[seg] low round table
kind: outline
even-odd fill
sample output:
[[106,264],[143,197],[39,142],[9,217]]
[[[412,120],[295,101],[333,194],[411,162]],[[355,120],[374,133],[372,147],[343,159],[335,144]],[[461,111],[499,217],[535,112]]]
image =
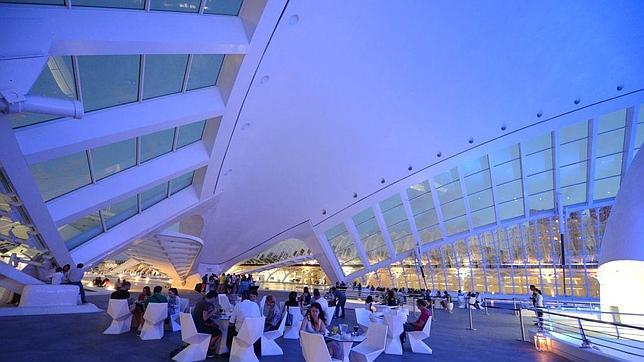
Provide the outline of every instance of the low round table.
[[338,334],[328,335],[327,338],[342,343],[343,347],[343,362],[349,362],[349,358],[350,352],[354,342],[362,342],[367,338],[364,334],[356,336],[351,335],[347,335],[345,339],[342,335]]

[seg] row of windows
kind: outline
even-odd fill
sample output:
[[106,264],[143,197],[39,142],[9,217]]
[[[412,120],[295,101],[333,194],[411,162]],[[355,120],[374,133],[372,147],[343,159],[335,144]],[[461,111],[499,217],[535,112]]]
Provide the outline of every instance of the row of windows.
[[[406,192],[414,222],[423,245],[503,221],[554,211],[558,196],[564,206],[577,205],[614,198],[619,188],[624,167],[624,146],[629,143],[633,146],[632,158],[644,139],[644,105],[641,105],[638,119],[633,119],[635,135],[629,135],[625,128],[629,110],[624,109],[601,116],[594,120],[585,120],[472,160],[408,188]],[[400,193],[378,203],[385,225],[379,225],[374,208],[366,208],[346,222],[354,225],[370,266],[392,257],[384,238],[389,236],[396,254],[411,250],[415,247],[410,220],[408,220]],[[324,233],[345,275],[365,268],[358,254],[351,234],[343,222]],[[633,138],[627,143],[626,136]],[[554,179],[558,169],[558,180]]]
[[166,182],[162,183],[143,192],[96,211],[78,219],[73,222],[60,226],[58,230],[68,250],[72,250],[93,238],[103,233],[108,231],[117,225],[154,205],[176,193],[192,185],[194,173],[193,171]]
[[[202,1],[205,1],[203,14],[209,14],[238,16],[243,0],[149,0],[150,3],[149,8],[153,11],[165,11],[195,13],[199,12]],[[51,5],[57,5],[64,6],[69,3],[72,7],[92,7],[111,8],[132,9],[145,10],[145,0],[0,0],[0,3],[13,3],[28,4]]]
[[31,172],[44,200],[48,201],[92,183],[98,182],[110,176],[201,140],[206,121],[202,121],[173,128],[95,148],[58,158],[31,165]]
[[[566,220],[567,232],[562,245],[558,220],[552,217],[537,219],[470,236],[430,250],[422,256],[422,266],[414,255],[386,267],[365,275],[361,282],[386,287],[428,288],[434,290],[458,290],[508,294],[527,294],[529,284],[534,284],[548,295],[569,295],[598,298],[599,286],[596,275],[598,263],[597,259],[610,210],[609,206],[570,213]],[[425,275],[424,280],[420,271],[421,266]],[[562,249],[565,257],[562,261]]]
[[[216,85],[216,84],[225,55],[216,54],[212,55],[127,55],[87,56],[70,57],[72,56],[51,57],[30,91],[29,95],[82,100],[85,112],[89,112],[120,105],[172,94]],[[57,116],[29,113],[11,114],[9,118],[13,128],[18,128],[53,120]],[[73,67],[75,61],[78,67]]]

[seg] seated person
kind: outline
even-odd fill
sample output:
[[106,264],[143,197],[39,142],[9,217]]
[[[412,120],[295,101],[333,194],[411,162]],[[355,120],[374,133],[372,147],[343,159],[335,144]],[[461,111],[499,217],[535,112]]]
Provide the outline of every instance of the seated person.
[[144,305],[147,309],[148,304],[151,303],[168,303],[168,299],[162,294],[161,293],[163,288],[160,286],[155,286],[153,290],[153,294],[148,298],[145,300]]
[[330,289],[325,295],[325,299],[327,300],[328,304],[328,306],[332,306],[330,307],[336,306],[337,300],[336,296],[333,290]]
[[[326,335],[327,331],[326,326],[326,316],[320,305],[317,303],[313,303],[307,312],[302,323],[300,330],[305,332]],[[343,359],[343,355],[341,345],[334,341],[327,341],[327,348],[330,354],[333,359]]]
[[264,331],[277,330],[281,321],[282,317],[282,312],[273,295],[267,295],[264,307],[263,314],[265,317],[265,322]]
[[258,304],[259,306],[258,291],[256,289],[255,290],[251,290],[249,291],[250,299],[253,302]]
[[314,289],[313,292],[313,302],[316,303],[320,304],[322,308],[322,310],[326,311],[328,308],[328,303],[326,299],[322,297],[321,296],[320,292],[318,289]]
[[299,298],[300,305],[302,306],[306,306],[310,305],[311,301],[311,295],[309,292],[309,291],[308,287],[304,287],[303,292]]
[[398,306],[398,301],[393,290],[389,289],[391,290],[387,290],[387,296],[385,301],[387,306]]
[[373,298],[370,294],[366,299],[365,302],[365,309],[366,309],[371,312],[376,312],[376,309],[374,305]]
[[142,291],[139,295],[136,302],[134,307],[133,314],[135,318],[137,326],[137,334],[140,334],[144,323],[143,315],[144,315],[146,303],[145,302],[151,295],[151,291],[149,286],[145,286]]
[[[258,304],[250,300],[250,293],[247,291],[242,294],[242,301],[235,305],[229,322],[228,337],[226,342],[229,349],[230,349],[232,345],[233,337],[237,335],[243,324],[245,318],[257,318],[261,317],[261,313]],[[256,354],[257,354],[259,345],[259,340],[258,340],[255,347]]]
[[[291,291],[288,296],[288,300],[285,303],[285,312],[288,312],[288,308],[291,307],[299,307],[299,303],[297,299],[297,292],[293,291]],[[292,323],[292,316],[290,313],[287,317],[287,321],[286,324],[290,326]]]
[[[424,328],[425,324],[431,316],[431,310],[427,307],[427,303],[422,299],[416,299],[416,305],[420,312],[418,319],[414,322],[410,323],[408,322],[404,323],[403,327],[405,332],[412,331],[420,331]],[[400,337],[401,342],[404,343],[406,334],[402,333]]]
[[180,310],[181,299],[178,294],[178,290],[175,288],[169,288],[168,293],[168,316],[175,315],[173,314],[177,314],[181,311]]
[[194,321],[198,333],[206,333],[211,335],[208,354],[209,359],[215,355],[216,344],[219,340],[222,334],[222,333],[215,321],[219,316],[220,309],[216,303],[218,296],[217,292],[211,289],[203,298],[203,299],[196,303],[192,313],[192,317]]
[[121,288],[115,291],[110,295],[110,299],[123,300],[128,300],[128,304],[131,304],[131,302],[129,290],[131,286],[130,282],[127,282],[127,281],[122,283]]

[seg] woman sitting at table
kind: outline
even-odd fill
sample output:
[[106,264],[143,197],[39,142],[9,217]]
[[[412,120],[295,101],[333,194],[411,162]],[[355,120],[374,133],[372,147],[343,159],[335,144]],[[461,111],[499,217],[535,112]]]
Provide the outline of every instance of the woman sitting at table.
[[[326,316],[319,303],[313,303],[307,312],[301,326],[300,331],[304,331],[308,333],[313,333],[326,335],[327,331],[326,326]],[[343,359],[342,347],[336,341],[328,341],[326,342],[329,353],[333,359]]]
[[374,311],[375,313],[376,309],[374,305],[373,298],[370,294],[366,299],[365,302],[365,309],[366,309],[373,313]]
[[[421,299],[416,299],[416,305],[420,312],[419,318],[415,322],[409,323],[404,323],[403,327],[405,332],[414,331],[421,331],[431,316],[431,310],[427,307],[427,303]],[[406,333],[401,333],[400,339],[403,344],[405,340]]]
[[291,307],[299,307],[297,292],[293,291],[291,291],[288,296],[288,300],[285,302],[284,307],[284,312],[289,314],[287,314],[286,326],[287,325],[289,326],[292,325],[292,314],[288,312],[288,308]]

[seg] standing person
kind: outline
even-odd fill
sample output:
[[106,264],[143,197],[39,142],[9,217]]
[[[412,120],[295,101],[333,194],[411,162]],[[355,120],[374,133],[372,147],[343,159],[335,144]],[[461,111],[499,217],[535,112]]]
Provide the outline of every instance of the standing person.
[[170,316],[178,313],[182,311],[180,311],[181,298],[179,297],[177,288],[169,288],[168,291],[168,316]]
[[358,297],[361,297],[362,286],[361,283],[358,283],[357,287],[358,291]]
[[319,290],[318,289],[314,289],[313,292],[313,303],[317,303],[321,306],[323,311],[327,311],[328,307],[328,303],[326,299],[322,297]]
[[51,284],[54,285],[62,284],[64,277],[63,268],[61,267],[57,267],[51,277]]
[[202,277],[201,289],[201,293],[204,294],[206,293],[206,291],[208,283],[208,275],[206,272]]
[[211,290],[204,296],[202,300],[198,301],[195,306],[192,313],[192,317],[194,321],[197,332],[209,334],[211,335],[209,346],[209,350],[207,354],[208,358],[214,357],[215,353],[216,344],[219,340],[222,334],[222,333],[215,321],[215,319],[219,317],[219,306],[216,304],[218,296],[218,292]]
[[533,325],[537,326],[542,327],[543,316],[543,312],[541,310],[544,306],[542,292],[534,285],[530,285],[530,290],[532,291],[531,298],[534,309],[535,307],[535,312],[537,316],[538,321]]
[[386,304],[388,306],[398,306],[398,301],[393,290],[389,289],[388,291],[387,289]]
[[131,285],[129,282],[126,281],[122,283],[121,288],[115,291],[110,295],[110,299],[124,300],[128,300],[128,305],[130,305],[132,301],[131,302],[129,290]]
[[[345,288],[336,288],[335,293],[337,300],[337,304],[335,313],[335,317],[340,318],[345,318],[345,311],[346,297]],[[340,317],[340,316],[340,311],[342,315],[342,317]]]
[[308,287],[304,287],[303,292],[300,297],[300,304],[302,307],[310,305],[311,301],[311,295],[309,291]]
[[82,304],[86,304],[85,293],[81,280],[84,276],[84,269],[83,271],[84,264],[80,263],[75,267],[77,268],[70,269],[68,274],[69,284],[78,285]]
[[70,264],[65,264],[63,267],[63,276],[64,274],[63,283],[65,284],[69,283],[69,272],[71,268]]
[[[229,349],[230,349],[232,345],[233,337],[237,335],[243,324],[245,318],[257,318],[261,317],[261,313],[258,304],[250,300],[250,293],[247,291],[242,294],[242,301],[234,306],[234,308],[229,323],[228,337],[226,342]],[[258,340],[255,344],[255,353],[261,355],[260,341]]]

